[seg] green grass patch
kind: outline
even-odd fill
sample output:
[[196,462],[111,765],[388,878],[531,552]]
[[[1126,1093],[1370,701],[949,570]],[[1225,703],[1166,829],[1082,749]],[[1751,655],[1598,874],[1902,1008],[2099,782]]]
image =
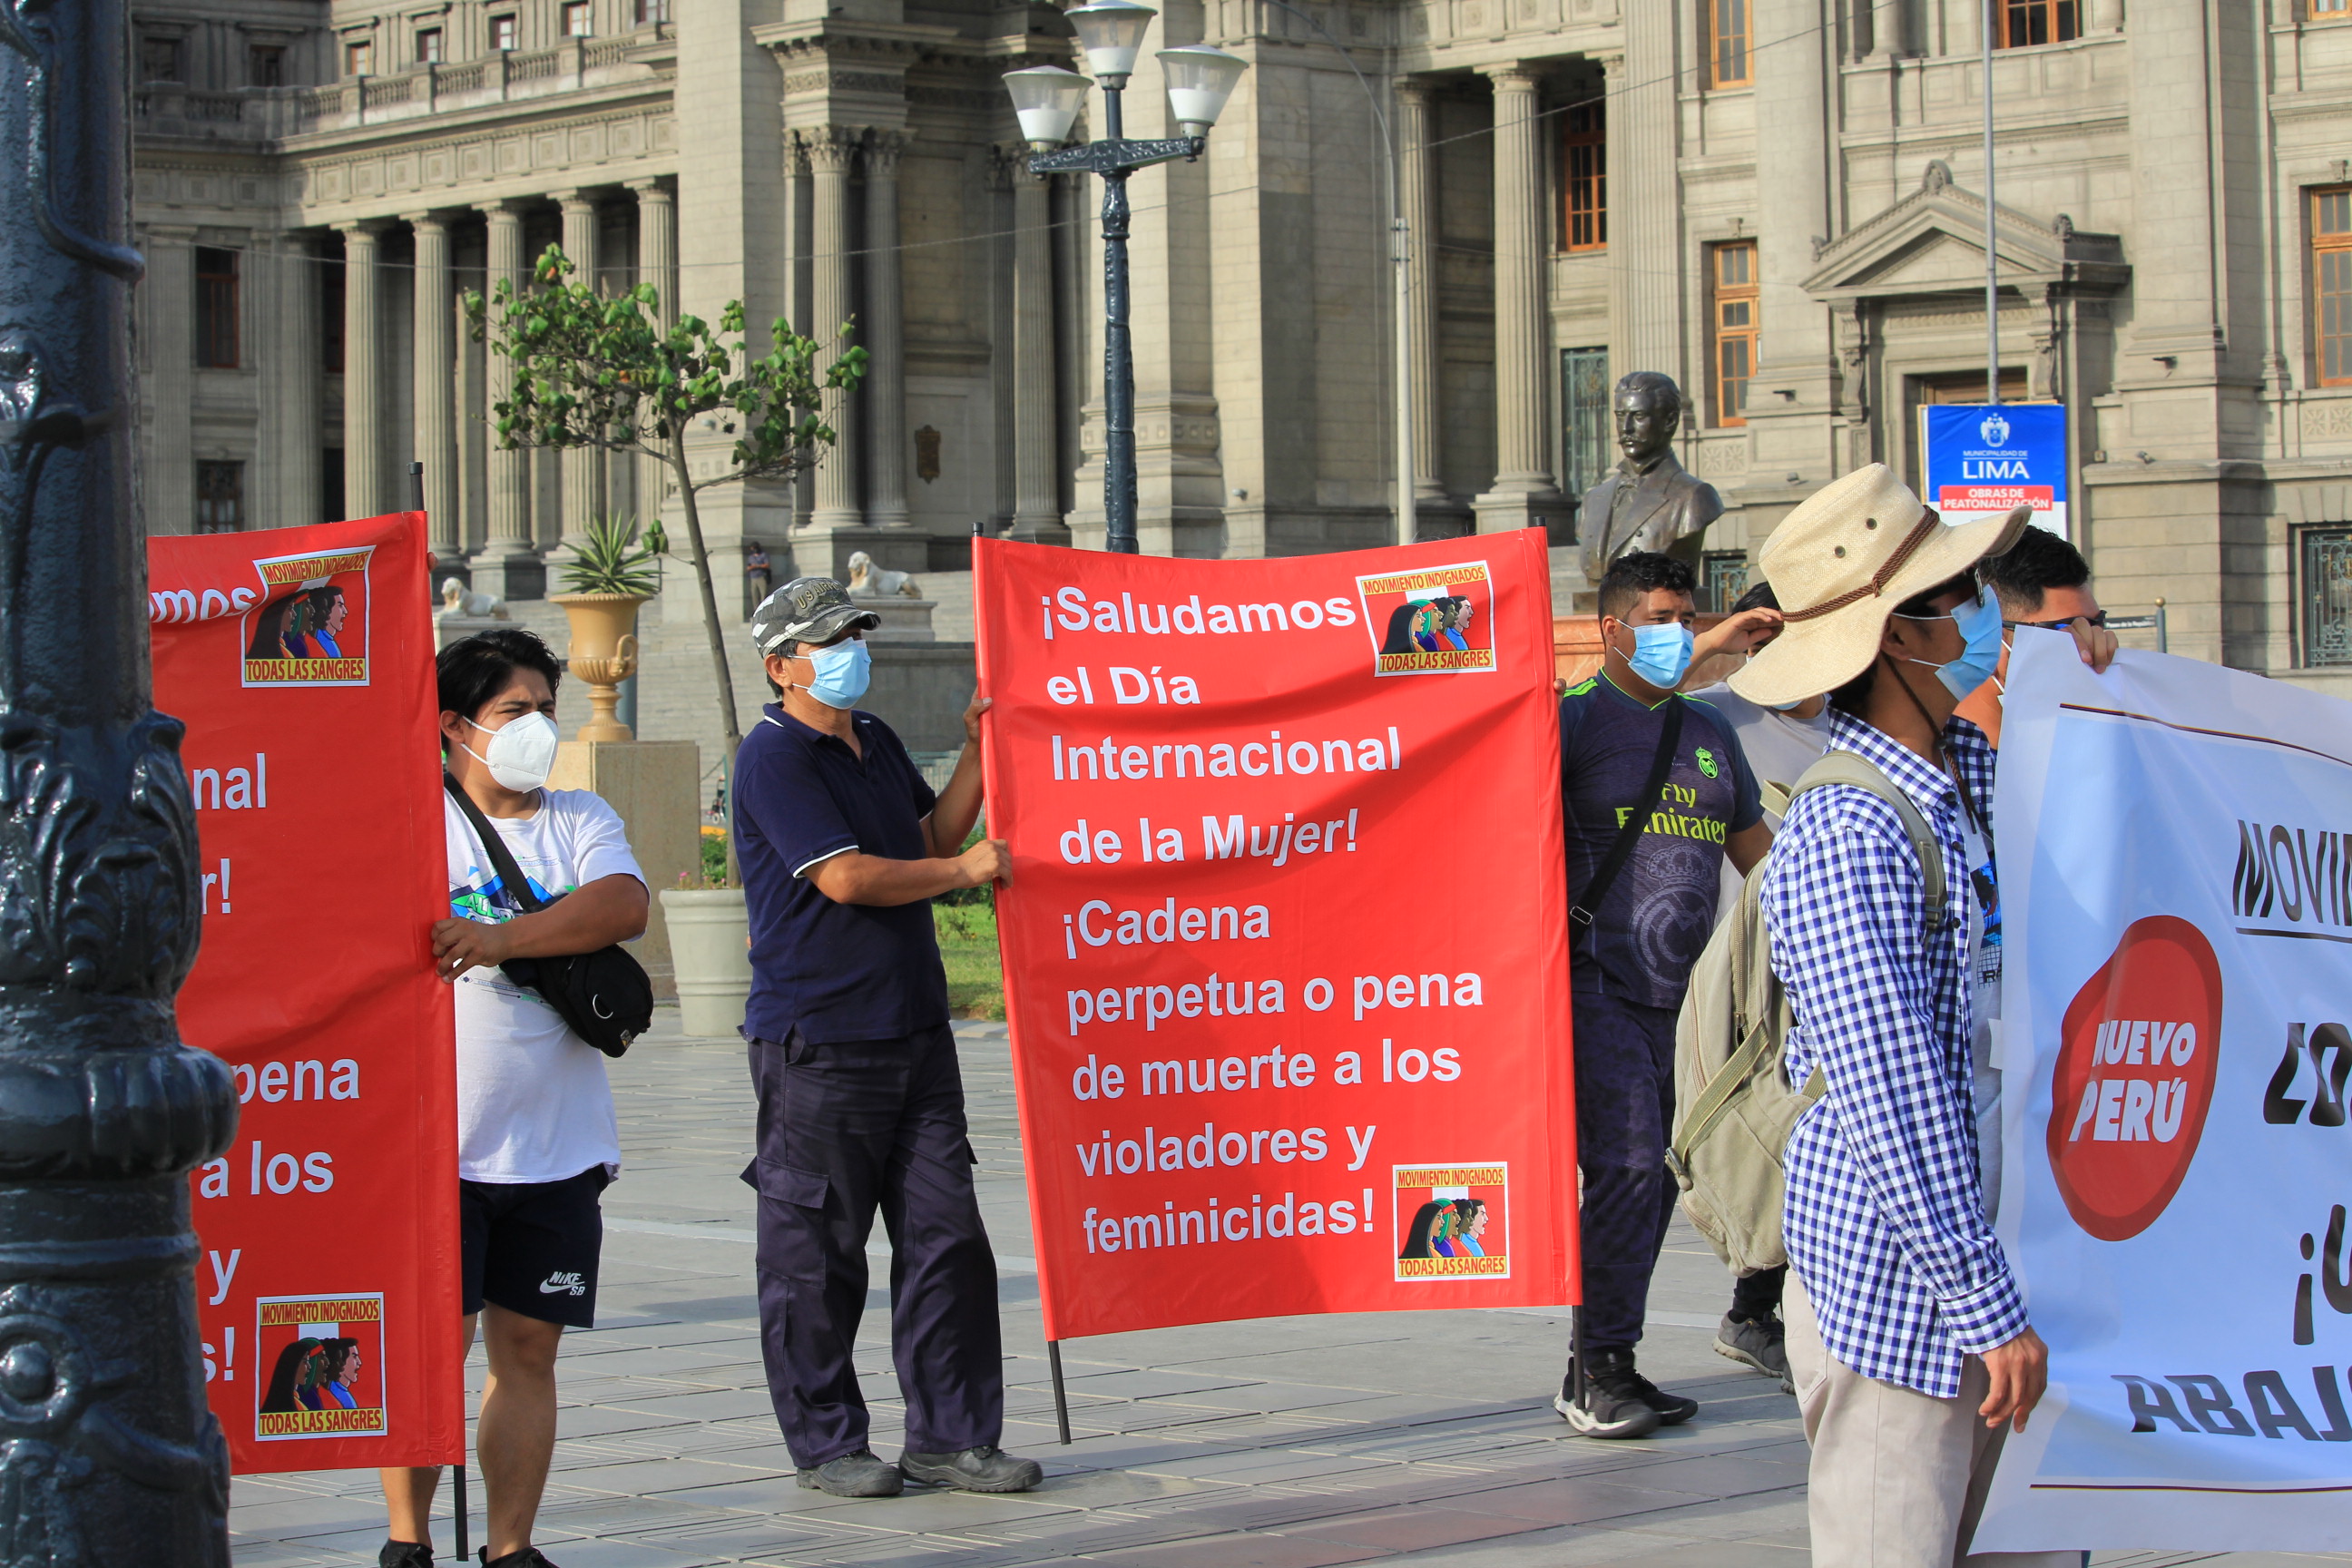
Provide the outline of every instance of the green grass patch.
[[958,1016],[1002,1021],[1005,1014],[995,916],[992,902],[950,903],[933,902],[935,926],[947,977],[951,1014]]

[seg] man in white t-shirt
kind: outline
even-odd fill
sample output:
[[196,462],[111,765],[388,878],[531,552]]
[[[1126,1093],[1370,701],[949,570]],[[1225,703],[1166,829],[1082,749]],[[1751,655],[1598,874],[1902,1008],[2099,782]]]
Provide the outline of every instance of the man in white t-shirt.
[[[555,1362],[563,1328],[592,1326],[602,1234],[599,1193],[619,1170],[620,1148],[604,1057],[531,990],[516,984],[499,967],[507,960],[587,953],[643,934],[649,896],[617,814],[593,792],[545,790],[558,740],[553,717],[562,666],[530,631],[503,627],[455,642],[437,658],[445,767],[497,832],[541,909],[528,914],[464,812],[445,795],[450,912],[431,930],[438,975],[455,986],[463,1300],[467,1346],[479,1325],[488,1359],[476,1442],[487,1493],[488,1538],[479,1556],[488,1568],[553,1568],[530,1542],[556,1436]],[[427,1521],[439,1468],[382,1470],[391,1522],[382,1568],[426,1568],[433,1561]]]

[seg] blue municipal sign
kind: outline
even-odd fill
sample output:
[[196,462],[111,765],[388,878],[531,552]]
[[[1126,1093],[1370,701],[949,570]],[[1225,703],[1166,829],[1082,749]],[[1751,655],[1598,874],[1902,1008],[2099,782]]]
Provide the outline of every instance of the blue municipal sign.
[[1922,454],[1925,478],[1921,497],[1949,521],[1960,521],[2005,513],[2022,504],[2033,508],[2033,521],[2064,536],[2069,531],[2066,410],[2055,403],[1996,405],[1927,405],[1920,408]]

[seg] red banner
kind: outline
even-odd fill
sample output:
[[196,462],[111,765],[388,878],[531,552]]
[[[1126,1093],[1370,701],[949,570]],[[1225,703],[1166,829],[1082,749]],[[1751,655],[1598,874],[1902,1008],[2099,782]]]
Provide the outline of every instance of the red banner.
[[1195,562],[976,542],[980,689],[996,704],[984,730],[989,830],[1011,840],[1014,877],[997,902],[1047,1337],[1055,1339],[1253,1317],[1328,1311],[1546,1305],[1576,1300],[1576,1192],[1558,732],[1546,542],[1534,531],[1338,555],[1251,562]]
[[205,873],[203,947],[177,1004],[183,1037],[230,1062],[241,1104],[236,1145],[193,1174],[207,1390],[240,1473],[447,1463],[462,1456],[454,1044],[450,992],[434,977],[426,930],[448,908],[423,514],[267,531],[149,541],[155,707],[188,723],[183,753],[194,795]]

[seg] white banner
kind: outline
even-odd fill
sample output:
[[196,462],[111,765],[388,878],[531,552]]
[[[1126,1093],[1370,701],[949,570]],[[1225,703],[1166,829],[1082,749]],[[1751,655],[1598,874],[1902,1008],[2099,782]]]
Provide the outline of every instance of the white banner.
[[2032,1323],[2051,1347],[2050,1393],[2022,1435],[2010,1438],[1974,1549],[1980,1551],[2135,1548],[2326,1551],[2352,1547],[2352,1267],[2346,1226],[2352,1197],[2352,1128],[2345,1124],[2352,1023],[2352,704],[2188,658],[2126,652],[2107,677],[2093,677],[2059,634],[2020,633],[2007,697],[1994,815],[2006,929],[2002,1239],[2025,1284]]

